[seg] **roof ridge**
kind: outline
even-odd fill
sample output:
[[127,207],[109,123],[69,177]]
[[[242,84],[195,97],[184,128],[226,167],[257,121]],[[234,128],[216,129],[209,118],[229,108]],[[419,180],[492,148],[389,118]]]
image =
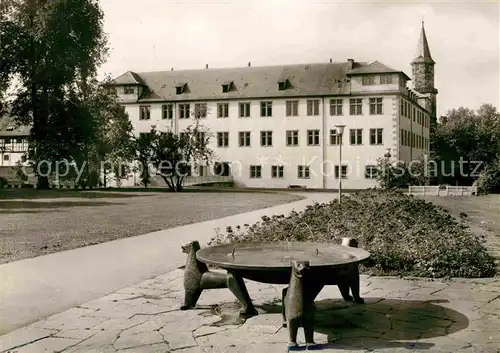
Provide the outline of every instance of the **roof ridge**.
[[347,65],[347,62],[308,62],[310,63],[286,64],[269,65],[253,66],[246,66],[224,67],[207,68],[193,69],[166,70],[146,71],[140,71],[134,72],[139,75],[144,74],[154,74],[170,72],[184,72],[207,71],[224,70],[247,69],[255,69],[278,68],[282,68],[303,66],[312,65],[338,65],[343,64]]

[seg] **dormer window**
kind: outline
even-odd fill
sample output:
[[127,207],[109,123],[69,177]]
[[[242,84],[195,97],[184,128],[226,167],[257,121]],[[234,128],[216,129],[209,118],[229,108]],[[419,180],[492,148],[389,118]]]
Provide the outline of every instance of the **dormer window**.
[[134,94],[134,87],[132,86],[125,86],[124,89],[124,94]]
[[290,84],[288,79],[283,79],[279,81],[278,82],[278,88],[281,92],[281,90],[285,90],[290,87],[289,86]]
[[187,85],[187,83],[184,83],[176,85],[176,94],[181,94],[185,92],[185,89]]
[[222,84],[222,92],[225,93],[230,92],[232,88],[233,84],[233,81],[227,81]]

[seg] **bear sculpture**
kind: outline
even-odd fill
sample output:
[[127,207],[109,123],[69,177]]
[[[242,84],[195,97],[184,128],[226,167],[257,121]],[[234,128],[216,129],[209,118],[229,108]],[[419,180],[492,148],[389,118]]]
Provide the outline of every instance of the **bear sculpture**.
[[311,280],[310,275],[310,265],[309,261],[292,261],[292,267],[291,276],[288,289],[283,300],[283,314],[286,321],[289,333],[288,351],[300,350],[297,341],[298,328],[303,327],[307,350],[313,349],[317,347],[313,339],[314,333],[315,307],[314,300],[308,291],[309,285]]
[[259,314],[252,303],[242,278],[235,276],[231,273],[225,273],[209,271],[208,266],[196,258],[196,252],[200,249],[200,245],[198,241],[191,241],[181,246],[182,250],[187,256],[184,272],[184,289],[185,291],[184,302],[180,310],[186,310],[194,308],[203,290],[208,289],[214,289],[227,288],[232,292],[242,305],[239,316],[248,317]]

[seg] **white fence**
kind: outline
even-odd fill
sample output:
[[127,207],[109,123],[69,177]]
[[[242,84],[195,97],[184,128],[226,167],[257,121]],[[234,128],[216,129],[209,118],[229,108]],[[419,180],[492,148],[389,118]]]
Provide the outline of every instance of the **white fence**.
[[453,186],[443,185],[441,186],[409,186],[409,194],[413,195],[432,196],[470,196],[477,195],[477,186]]

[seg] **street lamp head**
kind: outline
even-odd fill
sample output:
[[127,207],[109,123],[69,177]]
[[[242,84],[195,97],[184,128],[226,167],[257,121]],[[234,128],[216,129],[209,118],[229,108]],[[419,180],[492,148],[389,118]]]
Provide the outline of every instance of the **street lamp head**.
[[344,131],[346,125],[340,124],[335,125],[333,126],[335,127],[338,134],[339,135],[343,135]]

